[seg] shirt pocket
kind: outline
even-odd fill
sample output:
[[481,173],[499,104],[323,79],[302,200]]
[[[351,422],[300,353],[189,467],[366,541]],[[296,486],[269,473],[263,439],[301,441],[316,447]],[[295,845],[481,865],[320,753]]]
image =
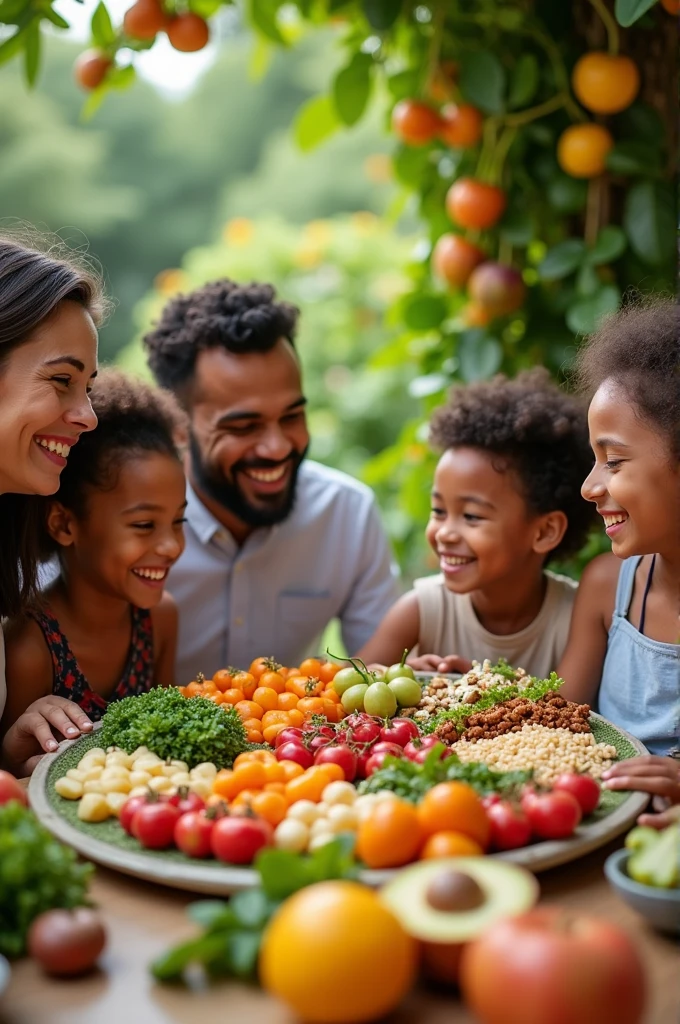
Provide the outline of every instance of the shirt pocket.
[[298,591],[294,592],[284,592],[278,596],[278,618],[282,624],[294,627],[308,627],[303,631],[307,635],[312,636],[324,629],[335,613],[333,599],[328,591]]

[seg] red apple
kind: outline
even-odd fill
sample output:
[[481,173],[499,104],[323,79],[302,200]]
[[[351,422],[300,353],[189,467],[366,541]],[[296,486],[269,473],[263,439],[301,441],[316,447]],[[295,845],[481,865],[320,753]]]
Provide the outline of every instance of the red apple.
[[[645,974],[639,954],[626,933],[606,921],[570,913],[555,907],[543,907],[493,925],[481,938],[467,946],[462,955],[460,980],[463,997],[480,1024],[642,1024],[645,999]],[[494,978],[490,983],[490,964]]]

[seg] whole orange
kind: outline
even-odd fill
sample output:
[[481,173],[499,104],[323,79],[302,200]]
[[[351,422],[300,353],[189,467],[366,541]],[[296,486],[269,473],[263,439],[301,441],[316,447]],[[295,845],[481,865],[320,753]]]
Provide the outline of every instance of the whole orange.
[[370,817],[361,823],[357,833],[356,856],[370,868],[388,868],[401,866],[416,859],[423,841],[423,831],[416,808],[411,804],[397,797],[378,804]]
[[192,12],[188,12],[178,15],[170,20],[166,28],[168,39],[173,47],[180,52],[194,52],[202,49],[207,45],[210,35],[209,26],[205,20]]
[[439,832],[452,831],[463,833],[484,848],[488,844],[490,828],[484,808],[474,789],[465,783],[454,781],[438,783],[426,793],[417,808],[417,815],[424,835],[429,837]]
[[308,886],[291,896],[275,914],[264,935],[259,958],[259,977],[265,990],[284,1001],[300,1019],[325,1024],[358,1024],[382,1018],[399,1004],[414,983],[417,961],[417,945],[371,889],[352,881],[327,881]]
[[165,29],[169,20],[158,0],[139,0],[126,11],[123,22],[124,33],[134,39],[145,40],[153,40],[157,33]]
[[629,57],[595,51],[586,54],[577,61],[572,74],[572,86],[577,99],[590,111],[600,114],[613,114],[624,110],[631,105],[638,93],[640,86],[640,76],[637,66]]
[[592,123],[569,126],[558,139],[557,154],[558,163],[567,174],[577,178],[593,178],[603,173],[606,168],[606,158],[614,144],[613,138],[608,130],[601,125]]
[[86,50],[78,56],[74,64],[74,76],[77,82],[83,89],[92,90],[102,84],[107,73],[112,66],[112,61],[103,52],[95,50]]
[[507,200],[505,194],[500,188],[465,176],[454,182],[448,190],[445,201],[447,213],[454,222],[465,228],[487,229],[495,225],[505,210]]

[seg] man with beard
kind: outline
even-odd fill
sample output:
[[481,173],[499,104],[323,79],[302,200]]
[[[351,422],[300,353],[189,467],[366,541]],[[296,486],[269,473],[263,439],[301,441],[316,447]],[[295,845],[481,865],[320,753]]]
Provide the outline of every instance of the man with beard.
[[299,310],[277,299],[269,284],[239,285],[225,278],[169,301],[157,325],[144,339],[151,370],[160,385],[173,391],[189,415],[186,550],[169,574],[168,588],[178,604],[180,619],[177,683],[186,683],[200,671],[207,676],[228,665],[246,668],[257,655],[270,655],[292,666],[314,651],[327,624],[338,616],[348,651],[358,650],[371,636],[399,593],[388,547],[371,490],[345,474],[305,459],[309,445],[299,361],[293,344]]

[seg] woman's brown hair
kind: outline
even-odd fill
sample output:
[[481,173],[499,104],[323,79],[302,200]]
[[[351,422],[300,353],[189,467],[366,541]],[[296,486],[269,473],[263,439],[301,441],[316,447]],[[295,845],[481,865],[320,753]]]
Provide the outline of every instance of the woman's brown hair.
[[[91,315],[96,325],[100,323],[107,309],[101,275],[91,262],[52,239],[46,246],[38,239],[0,234],[0,391],[4,370],[13,350],[28,341],[35,329],[66,299],[77,302]],[[37,496],[4,493],[0,498],[0,519],[4,538],[0,546],[0,616],[17,615],[35,591],[37,577],[39,532],[44,506]]]

